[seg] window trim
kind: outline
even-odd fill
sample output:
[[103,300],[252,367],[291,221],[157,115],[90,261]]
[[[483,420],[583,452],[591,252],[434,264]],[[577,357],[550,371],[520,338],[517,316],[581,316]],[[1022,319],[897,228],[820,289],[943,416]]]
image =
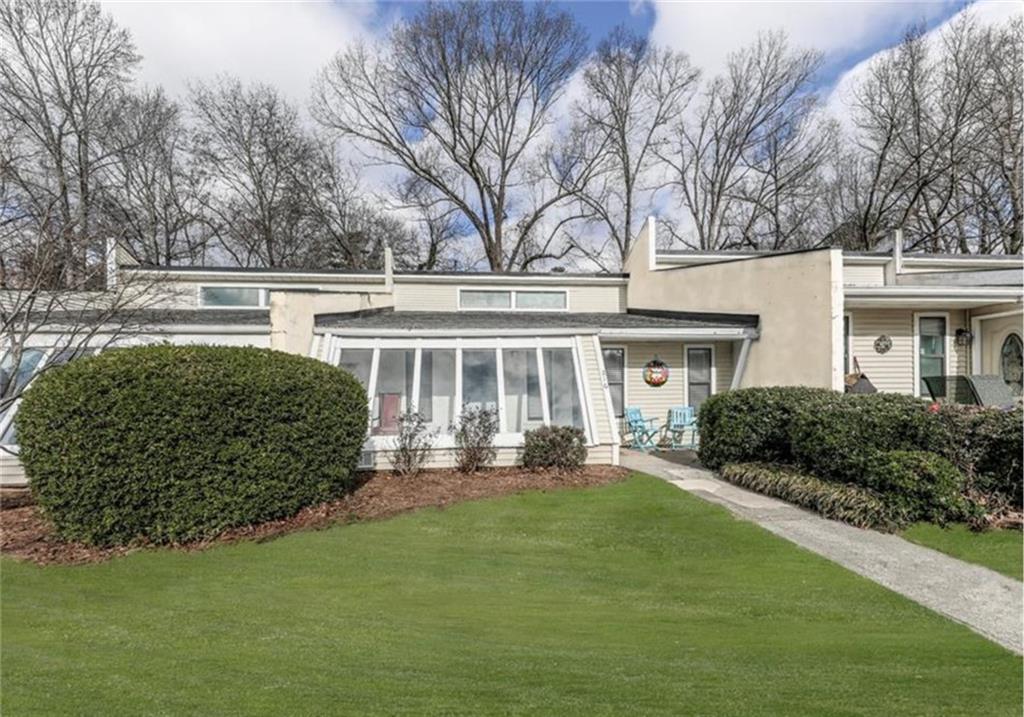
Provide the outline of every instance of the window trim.
[[[457,306],[459,311],[500,312],[531,312],[562,313],[570,311],[570,293],[567,289],[553,288],[539,288],[523,289],[486,286],[459,286],[457,290]],[[465,291],[474,292],[496,292],[509,294],[510,300],[510,308],[497,307],[487,308],[465,307],[463,303],[463,295]],[[561,293],[565,299],[565,306],[561,308],[517,308],[517,294],[530,294],[532,293]]]
[[953,355],[953,328],[949,311],[940,312],[913,312],[913,344],[912,353],[913,375],[913,395],[921,398],[920,355],[920,320],[926,318],[941,318],[945,320],[945,327],[943,369],[944,375],[950,375],[950,368]]
[[689,349],[705,349],[710,350],[710,368],[711,372],[709,397],[717,393],[717,377],[716,348],[714,344],[683,344],[683,367],[684,389],[684,405],[691,406],[690,397],[689,354]]

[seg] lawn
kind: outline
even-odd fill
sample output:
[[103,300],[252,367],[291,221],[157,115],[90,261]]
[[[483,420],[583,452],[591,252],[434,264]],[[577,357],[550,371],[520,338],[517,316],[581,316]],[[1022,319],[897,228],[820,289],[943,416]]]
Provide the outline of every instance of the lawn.
[[906,530],[902,535],[909,540],[968,562],[975,563],[1020,580],[1024,577],[1024,533],[1019,530],[992,530],[984,532],[973,532],[963,525],[955,525],[944,528],[930,524],[917,524]]
[[409,714],[1020,715],[1022,660],[972,632],[661,481],[640,475],[625,482],[595,489],[524,494],[413,514],[385,521],[296,534],[267,543],[236,544],[199,553],[146,552],[92,566],[44,568],[5,560],[2,567],[2,712],[7,717],[29,714]]

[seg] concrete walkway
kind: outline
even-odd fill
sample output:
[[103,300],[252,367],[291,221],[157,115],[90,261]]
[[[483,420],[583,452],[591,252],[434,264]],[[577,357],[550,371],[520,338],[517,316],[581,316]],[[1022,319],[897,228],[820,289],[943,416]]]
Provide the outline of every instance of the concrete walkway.
[[722,505],[738,516],[756,523],[773,533],[831,560],[949,618],[962,623],[989,639],[1019,654],[1024,653],[1023,619],[1024,611],[1024,584],[983,567],[967,563],[892,535],[857,528],[821,517],[787,503],[740,488],[719,479],[711,472],[692,464],[680,463],[624,449],[621,464],[631,469],[657,476],[703,499]]

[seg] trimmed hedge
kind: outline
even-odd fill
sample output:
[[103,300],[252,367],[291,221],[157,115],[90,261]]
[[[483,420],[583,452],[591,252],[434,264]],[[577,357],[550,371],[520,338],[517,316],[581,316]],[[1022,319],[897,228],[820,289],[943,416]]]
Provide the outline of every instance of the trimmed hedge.
[[565,470],[578,470],[584,465],[587,455],[584,432],[580,428],[565,426],[546,426],[533,430],[526,431],[524,435],[524,448],[521,462],[526,469],[540,469],[549,468]]
[[1021,462],[1024,451],[1024,413],[1019,407],[1010,411],[953,405],[941,406],[937,416],[945,431],[943,454],[963,471],[971,488],[985,494],[994,494],[1020,509],[1024,496],[1024,467]]
[[838,395],[831,390],[802,387],[768,387],[742,389],[713,395],[702,403],[699,414],[700,437],[699,456],[702,465],[715,471],[727,463],[754,461],[792,463],[793,453],[789,434],[793,413],[804,405],[834,401]]
[[841,521],[858,527],[879,529],[889,531],[898,530],[908,524],[907,516],[897,507],[892,506],[872,492],[863,488],[826,481],[784,466],[761,463],[732,463],[724,466],[720,473],[724,479],[739,486],[810,509],[827,518]]
[[870,461],[863,478],[865,486],[884,496],[886,504],[904,514],[912,521],[926,521],[940,524],[973,518],[974,508],[963,496],[964,478],[957,468],[944,458],[929,451],[877,451]]
[[878,451],[941,450],[947,438],[925,402],[911,396],[889,393],[846,395],[834,393],[832,400],[805,402],[793,411],[789,432],[793,461],[813,474],[842,482],[861,483],[870,462]]
[[26,393],[17,420],[21,452],[33,494],[62,537],[97,544],[124,544],[141,538],[158,544],[208,538],[228,528],[289,516],[304,507],[338,497],[350,488],[367,427],[367,396],[357,380],[342,370],[312,359],[263,349],[201,346],[152,346],[117,350],[78,360],[41,376]]

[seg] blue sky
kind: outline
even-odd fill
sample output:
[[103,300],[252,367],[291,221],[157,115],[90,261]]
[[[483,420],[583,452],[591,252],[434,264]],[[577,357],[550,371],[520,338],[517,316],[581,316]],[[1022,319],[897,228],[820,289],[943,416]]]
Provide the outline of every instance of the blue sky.
[[[103,6],[131,30],[144,59],[140,73],[144,82],[164,85],[172,95],[183,93],[190,78],[204,79],[223,72],[276,85],[297,102],[306,101],[314,74],[339,50],[358,40],[376,42],[394,19],[419,11],[420,2],[277,1],[273,2],[145,2],[141,0],[104,0]],[[578,18],[594,44],[618,23],[649,35],[653,42],[686,52],[707,77],[723,70],[727,54],[752,41],[760,30],[786,29],[794,45],[819,49],[825,54],[818,89],[826,96],[842,77],[877,52],[898,42],[909,25],[922,22],[928,30],[940,26],[964,8],[963,1],[943,0],[916,2],[884,0],[783,0],[699,2],[603,1],[557,3]],[[974,9],[985,18],[1000,19],[1022,10],[1018,0],[980,0]]]

